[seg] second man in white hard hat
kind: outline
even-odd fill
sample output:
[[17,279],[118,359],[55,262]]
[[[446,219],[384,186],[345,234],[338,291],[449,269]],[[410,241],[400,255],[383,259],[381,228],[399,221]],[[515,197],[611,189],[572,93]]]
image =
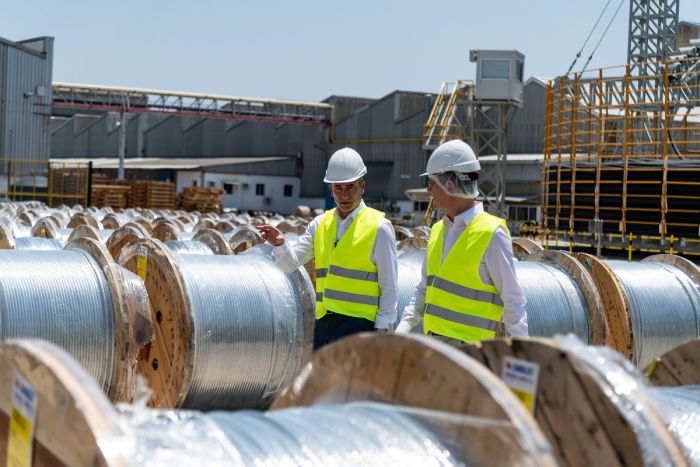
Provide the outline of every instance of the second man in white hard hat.
[[314,330],[314,350],[350,334],[373,330],[389,332],[396,320],[397,286],[397,268],[396,243],[394,229],[383,213],[366,206],[362,198],[365,187],[364,177],[367,171],[360,155],[352,148],[344,148],[335,152],[329,161],[324,182],[328,183],[337,207],[313,219],[292,249],[288,247],[281,232],[274,227],[267,225],[258,227],[263,238],[274,246],[273,255],[278,265],[285,271],[291,271],[315,258],[316,286],[316,320]]
[[481,165],[471,148],[461,140],[452,140],[441,145],[433,152],[427,164],[428,189],[436,209],[443,211],[446,216],[432,226],[420,282],[396,329],[396,333],[407,333],[423,318],[424,332],[449,343],[467,343],[494,338],[500,321],[505,317],[506,330],[513,336],[528,336],[528,326],[525,308],[526,301],[515,272],[511,240],[504,220],[485,212],[483,204],[475,199],[478,194],[477,181]]

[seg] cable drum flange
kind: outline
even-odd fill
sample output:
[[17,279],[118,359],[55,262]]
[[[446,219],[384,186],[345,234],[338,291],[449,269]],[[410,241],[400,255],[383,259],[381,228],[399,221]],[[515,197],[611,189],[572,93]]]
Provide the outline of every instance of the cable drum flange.
[[592,277],[580,262],[573,256],[565,252],[554,250],[536,250],[523,260],[515,263],[516,272],[528,302],[526,306],[530,336],[550,337],[556,334],[572,333],[588,344],[599,345],[605,344],[609,338],[603,305]]
[[209,256],[172,253],[158,240],[139,240],[126,247],[117,260],[131,271],[140,271],[145,281],[154,314],[156,338],[148,350],[142,354],[140,368],[154,391],[153,405],[158,407],[217,408],[264,408],[310,356],[315,303],[313,289],[305,272],[301,269],[289,274],[283,273],[269,257],[269,247],[259,247],[240,256]]
[[[112,400],[130,401],[138,349],[145,341],[150,340],[152,333],[149,323],[150,314],[139,310],[146,301],[135,302],[134,293],[144,293],[144,288],[137,283],[127,287],[128,281],[127,272],[115,264],[105,247],[91,239],[77,239],[61,251],[0,251],[0,306],[2,338],[25,337],[42,338],[60,345],[76,357]],[[146,316],[146,321],[134,322],[134,316],[139,313]]]

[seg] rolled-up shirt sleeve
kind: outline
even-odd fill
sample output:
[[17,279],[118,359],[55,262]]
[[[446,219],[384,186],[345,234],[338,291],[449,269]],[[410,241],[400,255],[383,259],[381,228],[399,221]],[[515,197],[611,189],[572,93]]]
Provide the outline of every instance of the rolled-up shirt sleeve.
[[322,215],[312,221],[307,227],[304,233],[298,239],[297,243],[291,248],[286,240],[281,246],[273,247],[273,258],[278,266],[285,272],[292,272],[314,258],[314,236]]
[[514,263],[511,239],[504,230],[499,228],[494,234],[484,256],[485,265],[494,285],[499,292],[500,297],[504,304],[503,314],[507,332],[512,336],[528,337],[528,324],[526,310],[526,299],[517,277]]
[[423,319],[424,313],[425,297],[427,285],[427,255],[423,258],[421,278],[416,288],[408,305],[402,311],[402,315],[401,320],[396,329],[396,333],[408,333]]

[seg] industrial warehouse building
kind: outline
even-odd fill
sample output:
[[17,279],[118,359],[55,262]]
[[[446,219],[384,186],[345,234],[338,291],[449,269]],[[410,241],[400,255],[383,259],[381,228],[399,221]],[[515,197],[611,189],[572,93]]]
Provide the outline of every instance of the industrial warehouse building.
[[[378,99],[333,95],[318,103],[293,103],[251,98],[245,112],[226,116],[225,111],[240,103],[223,104],[218,114],[200,106],[211,96],[180,94],[177,106],[164,104],[176,94],[171,92],[51,83],[52,38],[17,42],[3,41],[4,50],[39,58],[35,49],[28,48],[27,43],[42,43],[43,74],[33,78],[12,66],[3,66],[4,75],[27,81],[21,93],[33,92],[34,107],[35,129],[22,122],[0,134],[0,143],[7,145],[11,135],[26,131],[50,136],[43,147],[28,145],[3,152],[4,158],[16,158],[19,153],[40,160],[67,160],[91,162],[93,168],[116,178],[120,145],[124,145],[126,178],[146,178],[174,181],[179,192],[186,186],[217,187],[225,190],[224,202],[227,207],[288,213],[299,203],[323,209],[329,201],[322,181],[327,160],[334,151],[347,145],[361,153],[368,167],[366,198],[368,203],[399,218],[424,208],[425,197],[407,196],[407,191],[420,192],[425,182],[421,177],[429,152],[424,149],[424,127],[437,97],[435,93],[396,90]],[[506,196],[513,218],[536,215],[539,202],[541,165],[544,130],[545,80],[531,78],[524,83],[523,106],[515,111],[508,128],[507,147],[513,163],[505,173],[508,186]],[[496,164],[495,158],[483,157],[485,174]],[[122,115],[120,108],[124,94],[128,97],[128,110]],[[40,112],[36,111],[39,99],[43,99]],[[529,154],[524,159],[515,154]],[[533,209],[519,209],[524,204]]]

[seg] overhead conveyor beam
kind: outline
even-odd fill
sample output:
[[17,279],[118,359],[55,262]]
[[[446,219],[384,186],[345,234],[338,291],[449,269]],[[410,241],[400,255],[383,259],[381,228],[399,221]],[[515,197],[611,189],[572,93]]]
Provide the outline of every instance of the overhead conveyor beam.
[[261,98],[261,99],[242,97],[145,89],[53,82],[53,107],[58,108],[70,108],[124,112],[149,112],[217,118],[245,120],[257,120],[284,123],[295,123],[329,125],[333,108],[331,104]]

